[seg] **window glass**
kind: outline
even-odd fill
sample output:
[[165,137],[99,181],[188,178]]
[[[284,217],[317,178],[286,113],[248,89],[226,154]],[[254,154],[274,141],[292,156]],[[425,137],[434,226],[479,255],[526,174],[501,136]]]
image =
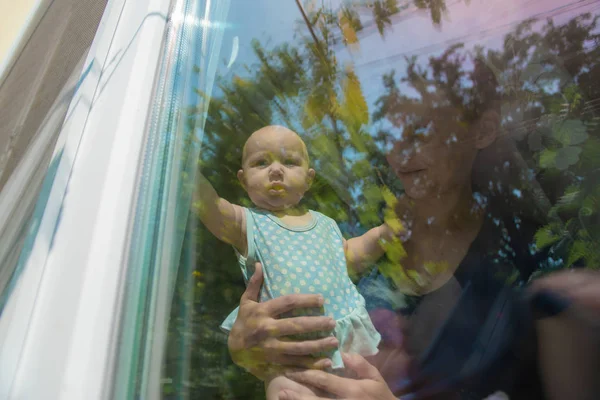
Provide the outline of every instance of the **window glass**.
[[[600,150],[597,102],[599,93],[598,2],[559,0],[471,0],[257,1],[233,0],[220,2],[180,0],[173,10],[153,115],[134,232],[120,368],[125,370],[117,390],[165,398],[264,399],[266,386],[255,376],[272,378],[272,366],[282,360],[277,345],[260,350],[266,336],[278,334],[248,319],[242,334],[249,351],[229,354],[227,329],[257,260],[263,263],[264,278],[260,302],[296,293],[322,295],[326,304],[319,312],[336,320],[335,336],[344,350],[368,356],[397,396],[406,377],[427,376],[429,387],[480,400],[495,392],[536,399],[544,383],[536,366],[536,337],[526,294],[531,282],[559,269],[595,268],[600,263],[598,213]],[[474,363],[474,341],[485,349]],[[334,369],[340,365],[339,353],[330,352]],[[287,337],[304,341],[320,336]],[[480,379],[493,371],[494,379]]]

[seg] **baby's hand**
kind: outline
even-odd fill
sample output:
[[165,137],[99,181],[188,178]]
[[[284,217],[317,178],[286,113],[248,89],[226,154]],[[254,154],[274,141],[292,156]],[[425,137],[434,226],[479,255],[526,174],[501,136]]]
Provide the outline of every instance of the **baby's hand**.
[[409,240],[411,235],[411,231],[405,228],[405,226],[400,219],[393,220],[387,219],[381,227],[381,240],[385,243],[394,243],[399,242],[403,243]]

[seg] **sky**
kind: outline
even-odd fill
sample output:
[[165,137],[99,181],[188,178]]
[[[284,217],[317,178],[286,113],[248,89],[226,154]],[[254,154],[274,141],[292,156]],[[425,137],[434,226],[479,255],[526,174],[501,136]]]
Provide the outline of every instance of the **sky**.
[[[447,0],[448,10],[447,14],[439,27],[434,26],[428,13],[410,8],[397,16],[391,31],[387,32],[383,39],[375,29],[360,34],[360,49],[353,53],[341,45],[337,50],[337,57],[341,64],[352,64],[359,77],[369,105],[373,105],[382,90],[381,76],[393,69],[403,71],[406,65],[403,57],[416,54],[423,58],[441,53],[452,43],[466,40],[468,47],[478,44],[490,48],[500,48],[505,34],[519,22],[532,17],[554,15],[555,23],[560,24],[585,11],[600,12],[600,2],[595,0]],[[233,48],[233,38],[237,36],[239,47],[235,61],[230,69],[220,68],[223,75],[244,74],[244,64],[250,64],[256,61],[250,44],[252,39],[258,39],[266,48],[285,42],[293,42],[302,21],[295,0],[232,0],[228,17],[231,28],[225,33],[223,53],[228,60]],[[343,2],[339,0],[312,0],[336,9]],[[310,8],[310,2],[304,1],[306,8]],[[306,33],[306,28],[299,31]]]
[[[585,12],[600,13],[600,0],[446,0],[448,10],[439,26],[434,25],[428,12],[415,9],[412,0],[400,0],[400,4],[405,3],[409,7],[392,18],[392,28],[387,30],[383,38],[376,29],[365,29],[359,33],[360,46],[358,50],[352,51],[342,45],[335,49],[339,65],[351,65],[357,74],[369,108],[370,116],[374,111],[376,102],[383,92],[382,76],[396,69],[396,80],[406,71],[406,56],[418,55],[421,62],[426,63],[429,57],[441,54],[452,44],[464,42],[467,48],[477,45],[490,49],[502,48],[505,35],[513,30],[520,22],[535,17],[540,19],[539,27],[551,16],[557,26]],[[284,43],[297,43],[300,35],[309,35],[295,0],[231,0],[220,55],[223,60],[219,69],[219,75],[226,80],[236,75],[247,76],[247,66],[257,62],[250,43],[257,38],[265,49]],[[338,10],[343,0],[304,0],[305,9],[310,9],[312,3]],[[386,120],[370,125],[368,129],[373,133],[382,128],[392,128]],[[372,13],[365,9],[363,23],[367,26]],[[411,95],[411,89],[400,83],[399,88],[405,94]],[[402,129],[390,129],[395,136],[402,136]],[[356,154],[343,154],[346,158],[353,159]],[[213,95],[218,95],[218,91],[213,89]]]

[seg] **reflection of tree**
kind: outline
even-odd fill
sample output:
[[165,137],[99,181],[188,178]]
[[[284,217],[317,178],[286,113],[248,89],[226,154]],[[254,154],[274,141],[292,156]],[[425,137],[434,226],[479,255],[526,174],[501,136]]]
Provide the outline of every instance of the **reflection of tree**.
[[476,113],[481,111],[484,94],[474,91],[478,77],[473,69],[467,70],[466,65],[484,62],[488,71],[493,71],[498,85],[492,89],[502,97],[502,118],[504,133],[516,140],[520,156],[512,161],[521,162],[520,168],[533,173],[509,183],[503,190],[519,198],[525,190],[534,195],[532,200],[539,203],[536,208],[548,211],[551,222],[536,233],[536,244],[539,249],[551,246],[549,267],[569,266],[578,261],[592,267],[598,265],[600,240],[598,228],[599,186],[595,178],[600,164],[600,144],[598,136],[597,98],[599,89],[596,77],[599,71],[596,29],[598,18],[583,14],[560,27],[549,21],[540,28],[538,22],[531,20],[523,23],[505,37],[503,49],[490,51],[479,47],[467,52],[461,44],[450,47],[439,57],[431,57],[425,66],[415,58],[407,59],[408,66],[399,83],[409,90],[401,91],[393,73],[383,76],[385,92],[379,99],[375,119],[386,119],[397,127],[402,127],[404,135],[417,135],[428,122],[423,116],[423,109],[429,110],[427,115],[443,116],[447,109],[458,111],[465,122],[471,122]]
[[[599,18],[587,14],[572,20],[562,27],[547,23],[542,32],[546,47],[537,49],[538,66],[534,64],[538,79],[530,85],[536,91],[530,102],[537,100],[541,105],[535,111],[539,119],[527,138],[527,144],[534,153],[547,185],[557,189],[550,213],[551,222],[536,234],[537,247],[549,247],[551,252],[564,257],[565,267],[578,263],[597,269],[600,261],[600,213],[600,185],[598,181],[600,162],[600,130],[598,124],[598,98],[599,92],[598,76],[600,66],[598,62],[600,54],[596,46],[599,36],[596,32]],[[552,90],[552,84],[560,90]]]
[[520,140],[520,150],[531,155],[532,165],[538,172],[538,177],[553,206],[549,211],[550,223],[536,233],[536,243],[539,248],[549,248],[551,257],[564,258],[562,266],[569,266],[576,262],[592,267],[598,266],[600,240],[598,223],[599,193],[600,186],[597,181],[597,172],[600,165],[600,150],[597,103],[600,88],[598,81],[600,54],[596,45],[600,36],[596,33],[599,18],[586,13],[558,27],[550,20],[539,31],[534,33],[534,24],[530,21],[524,23],[506,37],[503,52],[488,52],[489,59],[499,70],[504,80],[502,89],[511,101],[505,116],[507,128]]
[[[445,101],[448,110],[460,110],[462,117],[472,118],[480,111],[482,95],[466,82],[484,78],[467,67],[474,60],[484,60],[499,84],[496,89],[505,101],[502,110],[504,132],[516,138],[526,172],[532,171],[513,186],[504,188],[517,194],[529,189],[535,193],[535,182],[540,182],[547,196],[536,199],[543,210],[550,201],[552,222],[536,234],[538,247],[552,246],[556,257],[566,255],[568,264],[582,258],[589,265],[598,265],[598,215],[599,187],[592,178],[599,168],[600,152],[595,100],[600,94],[598,52],[593,44],[596,39],[596,19],[584,15],[560,27],[547,22],[542,29],[532,21],[525,22],[505,37],[503,49],[497,50],[478,48],[468,51],[461,44],[450,47],[440,56],[430,58],[426,64],[412,58],[398,80],[393,72],[382,77],[384,89],[373,115],[375,121],[384,120],[403,129],[405,135],[422,133],[424,122],[415,111],[425,106],[442,112],[439,105]],[[299,132],[307,144],[318,177],[305,202],[308,207],[317,209],[340,222],[344,232],[353,235],[379,222],[382,197],[380,186],[383,180],[398,194],[383,154],[387,131],[370,129],[368,108],[360,81],[352,68],[339,66],[332,48],[338,43],[357,47],[361,31],[367,23],[361,20],[358,6],[349,5],[339,12],[307,8],[306,16],[311,29],[296,41],[267,49],[257,41],[252,44],[257,61],[244,75],[221,81],[210,101],[202,147],[203,172],[221,196],[239,204],[251,205],[236,179],[243,144],[250,133],[267,124],[281,123]],[[243,284],[232,249],[215,239],[201,225],[196,232],[188,231],[184,248],[196,250],[183,253],[181,263],[194,262],[199,268],[193,275],[179,274],[173,307],[164,377],[175,380],[164,384],[164,395],[179,396],[189,390],[191,398],[263,398],[262,385],[230,363],[225,337],[217,328],[225,315],[237,305]],[[383,36],[392,23],[392,17],[405,10],[394,1],[370,1],[374,24]],[[414,0],[415,7],[430,10],[434,24],[439,22],[447,7],[443,0]],[[189,374],[179,370],[189,357]],[[200,225],[193,215],[191,226]],[[183,383],[178,376],[190,377]]]

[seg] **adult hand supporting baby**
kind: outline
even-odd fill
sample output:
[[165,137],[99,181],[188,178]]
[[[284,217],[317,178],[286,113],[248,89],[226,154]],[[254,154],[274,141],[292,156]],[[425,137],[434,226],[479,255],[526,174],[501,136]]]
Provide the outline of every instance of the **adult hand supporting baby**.
[[257,263],[255,272],[241,298],[238,315],[228,338],[228,346],[233,361],[260,379],[264,379],[277,371],[282,372],[287,368],[295,368],[299,367],[321,369],[331,366],[331,360],[314,358],[311,354],[333,350],[339,345],[335,337],[326,337],[318,340],[292,341],[286,338],[287,336],[306,333],[332,330],[335,326],[335,321],[328,317],[296,317],[278,319],[281,314],[300,308],[314,308],[323,306],[324,298],[319,295],[296,294],[284,296],[261,303],[258,300],[263,278],[261,263]]
[[[322,371],[310,370],[290,372],[285,375],[297,382],[315,387],[335,396],[335,398],[340,398],[352,400],[396,400],[396,398],[387,385],[378,370],[361,356],[357,354],[343,354],[343,358],[345,366],[357,375],[357,379],[348,378],[344,378]],[[320,400],[320,397],[309,396],[297,393],[290,390],[283,390],[279,396],[279,400]],[[331,397],[323,397],[326,399]]]

